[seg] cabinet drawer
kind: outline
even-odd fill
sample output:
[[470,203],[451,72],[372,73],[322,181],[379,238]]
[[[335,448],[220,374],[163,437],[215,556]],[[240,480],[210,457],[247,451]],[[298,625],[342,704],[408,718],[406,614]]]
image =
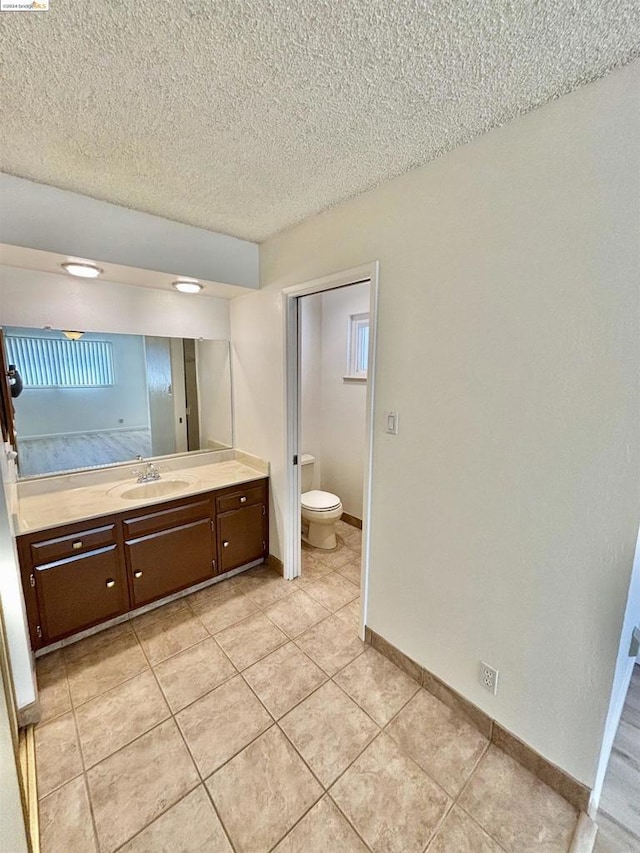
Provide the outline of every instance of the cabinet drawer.
[[211,500],[201,500],[179,505],[170,508],[126,519],[123,523],[125,539],[137,538],[176,526],[190,523],[205,518],[211,518]]
[[264,487],[261,483],[260,485],[251,485],[247,488],[241,489],[217,498],[216,503],[217,512],[220,513],[229,511],[264,502],[265,496],[265,491]]
[[129,608],[125,582],[122,575],[117,546],[112,545],[101,549],[37,567],[34,574],[44,642],[52,642],[123,613]]
[[76,533],[31,544],[30,548],[32,561],[35,566],[69,557],[111,544],[116,543],[116,529],[114,523],[100,527],[80,531]]

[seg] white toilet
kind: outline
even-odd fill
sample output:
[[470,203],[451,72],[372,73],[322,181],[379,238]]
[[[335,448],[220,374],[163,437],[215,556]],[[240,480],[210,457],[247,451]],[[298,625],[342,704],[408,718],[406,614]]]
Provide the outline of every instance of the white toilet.
[[315,459],[311,454],[303,454],[301,458],[301,471],[302,487],[301,502],[302,536],[303,540],[314,547],[327,550],[333,549],[337,546],[335,527],[336,521],[341,518],[343,510],[342,504],[339,497],[331,493],[311,488],[313,477],[313,466]]

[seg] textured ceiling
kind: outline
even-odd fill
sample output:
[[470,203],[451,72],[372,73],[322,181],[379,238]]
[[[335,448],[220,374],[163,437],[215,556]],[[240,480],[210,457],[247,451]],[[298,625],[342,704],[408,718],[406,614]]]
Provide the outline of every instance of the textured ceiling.
[[51,0],[49,13],[0,13],[0,170],[190,224],[257,241],[316,212],[423,163],[485,131],[574,88],[640,55],[640,0],[240,0]]

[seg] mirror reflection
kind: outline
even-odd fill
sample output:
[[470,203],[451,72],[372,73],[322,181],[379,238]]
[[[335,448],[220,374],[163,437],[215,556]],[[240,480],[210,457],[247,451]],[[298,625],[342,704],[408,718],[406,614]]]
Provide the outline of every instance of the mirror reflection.
[[134,460],[136,456],[149,457],[190,451],[227,449],[233,446],[229,342],[136,335],[48,330],[4,326],[5,359],[10,368],[14,364],[23,390],[12,389],[20,477],[26,477]]

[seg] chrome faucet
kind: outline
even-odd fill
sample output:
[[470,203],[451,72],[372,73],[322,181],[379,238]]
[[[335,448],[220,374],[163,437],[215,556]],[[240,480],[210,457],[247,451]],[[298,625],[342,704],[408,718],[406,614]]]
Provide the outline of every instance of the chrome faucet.
[[[137,478],[137,483],[145,483],[159,480],[161,476],[157,466],[150,462],[147,462],[143,470],[135,469],[132,474]],[[144,461],[142,455],[137,455],[136,460],[140,462]]]

